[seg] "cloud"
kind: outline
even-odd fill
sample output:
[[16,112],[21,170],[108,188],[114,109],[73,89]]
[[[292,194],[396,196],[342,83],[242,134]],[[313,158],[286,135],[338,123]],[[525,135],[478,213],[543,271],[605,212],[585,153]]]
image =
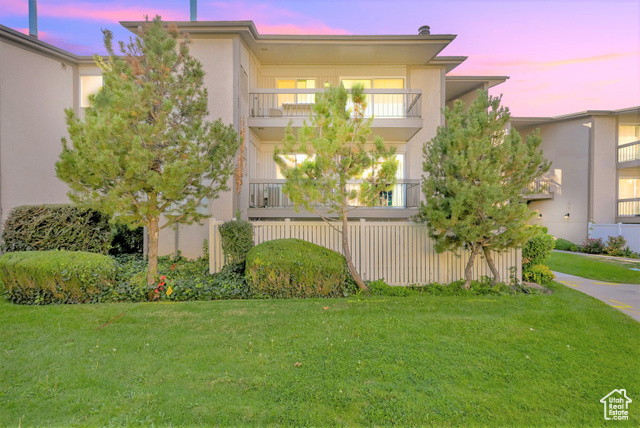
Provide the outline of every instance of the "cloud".
[[[44,31],[38,30],[38,40],[45,42],[54,46],[60,48],[78,55],[92,55],[95,53],[95,49],[91,46],[74,43],[69,42],[66,38],[49,31]],[[15,30],[27,35],[29,35],[29,28],[16,28]]]

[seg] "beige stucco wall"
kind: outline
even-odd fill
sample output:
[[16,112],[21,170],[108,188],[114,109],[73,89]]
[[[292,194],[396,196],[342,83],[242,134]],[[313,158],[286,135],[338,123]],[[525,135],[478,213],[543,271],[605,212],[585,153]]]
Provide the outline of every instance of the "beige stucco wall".
[[446,103],[446,107],[453,108],[454,102],[458,99],[464,102],[467,107],[476,100],[477,96],[477,89],[466,93],[455,99],[451,100],[450,101]]
[[444,104],[444,72],[441,68],[423,67],[410,67],[409,74],[410,89],[422,89],[422,109],[423,127],[411,138],[406,147],[406,177],[409,179],[421,179],[423,172],[422,168],[423,156],[423,146],[435,136],[438,128],[443,122],[443,116],[441,110]]
[[[553,200],[532,201],[529,205],[531,209],[542,215],[541,219],[534,218],[534,222],[546,226],[554,236],[566,239],[578,244],[585,240],[587,232],[589,197],[589,146],[591,125],[589,119],[566,121],[542,126],[539,131],[543,141],[541,147],[546,158],[552,162],[551,168],[547,176],[551,177],[557,184]],[[519,130],[524,138],[532,129]],[[570,219],[565,219],[566,213],[570,213]]]
[[24,204],[59,203],[68,202],[66,194],[68,187],[55,177],[55,163],[61,151],[61,137],[66,135],[64,108],[74,106],[74,67],[40,53],[35,52],[0,41],[0,170],[2,221],[3,223],[12,208]]
[[591,184],[592,191],[591,206],[591,217],[595,223],[604,223],[606,224],[615,223],[617,196],[616,192],[617,170],[616,166],[617,150],[617,143],[616,139],[617,131],[617,120],[615,116],[593,117],[593,148]]

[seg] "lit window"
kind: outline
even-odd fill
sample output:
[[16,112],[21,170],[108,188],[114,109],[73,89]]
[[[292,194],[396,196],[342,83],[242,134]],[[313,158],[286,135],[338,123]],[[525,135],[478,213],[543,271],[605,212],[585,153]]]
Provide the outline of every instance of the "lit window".
[[640,178],[620,178],[619,181],[618,192],[619,190],[619,199],[625,199],[640,198]]
[[[288,155],[281,155],[280,158],[283,159],[288,168],[292,168],[296,167],[300,165],[308,158],[312,161],[315,157],[315,155],[297,154],[290,154]],[[282,173],[278,164],[276,164],[276,179],[286,179]]]
[[83,108],[90,107],[89,96],[95,94],[102,88],[103,84],[103,80],[102,76],[80,76],[80,86],[81,102],[80,106]]
[[[315,89],[315,79],[277,79],[277,89]],[[315,102],[315,94],[298,94],[292,93],[290,94],[278,94],[278,106],[282,106],[284,104],[310,104]]]
[[640,141],[640,126],[636,125],[619,125],[619,133],[618,144],[621,145],[638,141]]

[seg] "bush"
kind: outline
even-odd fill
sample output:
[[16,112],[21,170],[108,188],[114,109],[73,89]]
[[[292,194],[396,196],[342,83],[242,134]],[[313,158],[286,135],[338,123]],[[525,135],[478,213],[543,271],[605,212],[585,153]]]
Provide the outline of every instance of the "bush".
[[571,248],[570,246],[569,251],[573,252],[577,252],[579,251],[579,247],[578,246],[574,244],[575,245],[571,245]]
[[609,236],[607,240],[605,249],[606,253],[612,255],[616,255],[622,253],[626,247],[627,243],[625,237],[621,236]]
[[142,227],[131,229],[127,226],[121,223],[116,222],[116,223],[112,228],[112,234],[111,247],[109,251],[109,255],[117,256],[125,254],[142,254],[143,250],[144,234],[144,228]]
[[554,247],[555,243],[554,237],[547,233],[547,228],[538,226],[529,226],[536,229],[535,234],[522,248],[522,256],[523,260],[522,263],[523,271],[527,269],[530,266],[540,264],[544,264]]
[[571,248],[576,246],[573,243],[567,240],[562,238],[558,238],[555,242],[555,249],[565,251],[571,251]]
[[298,239],[280,239],[265,242],[253,248],[247,255],[246,270],[247,281],[251,287],[251,291],[257,294],[275,298],[308,297],[325,297],[344,296],[352,293],[354,289],[347,270],[345,258],[340,254],[323,247]]
[[233,264],[245,262],[248,252],[254,247],[253,236],[253,225],[249,222],[241,220],[228,221],[219,226],[218,230],[220,231],[222,249],[225,257],[225,263],[229,263]]
[[523,270],[523,279],[528,282],[533,282],[538,284],[542,284],[552,280],[556,277],[547,265],[541,264],[535,264],[537,265],[530,266],[525,270]]
[[588,238],[579,250],[580,251],[585,253],[594,254],[603,254],[605,251],[605,245],[603,242],[602,238]]
[[6,252],[29,251],[64,250],[71,251],[83,251],[106,254],[110,250],[112,236],[111,227],[107,216],[97,211],[78,207],[68,204],[56,205],[26,205],[13,208],[4,224],[2,250]]
[[401,286],[391,286],[387,284],[384,280],[380,279],[379,280],[368,282],[367,284],[369,288],[369,293],[373,295],[392,296],[403,297],[412,294],[413,290],[407,287]]
[[117,285],[110,290],[107,300],[117,302],[123,301],[134,302],[153,300],[168,300],[177,301],[200,300],[235,299],[252,297],[244,276],[244,264],[229,264],[224,266],[220,272],[213,274],[209,274],[207,261],[204,257],[196,260],[187,260],[182,257],[159,257],[159,264],[158,269],[161,281],[150,288],[146,285],[146,276],[147,262],[137,255],[116,256],[117,268]]
[[104,297],[114,285],[116,272],[114,260],[107,256],[86,252],[48,251],[34,252],[10,252],[0,258],[0,279],[8,299],[14,303],[27,304],[76,303],[89,303],[102,301]]

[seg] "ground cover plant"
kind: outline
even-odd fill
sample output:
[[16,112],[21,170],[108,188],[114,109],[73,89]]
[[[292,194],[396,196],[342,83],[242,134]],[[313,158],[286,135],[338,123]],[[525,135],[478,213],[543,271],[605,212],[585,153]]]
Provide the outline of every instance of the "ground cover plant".
[[640,269],[640,262],[635,262],[611,259],[605,257],[553,252],[549,258],[547,263],[552,270],[577,276],[609,282],[620,283],[640,284],[640,271],[636,271],[631,269]]
[[[591,297],[555,284],[553,295],[409,296],[352,297],[343,299],[265,300],[207,302],[30,306],[0,302],[0,426],[139,425],[393,425],[504,425],[589,426],[603,424],[601,398],[615,388],[625,388],[629,397],[640,398],[640,380],[632,368],[637,365],[640,346],[640,324]],[[640,412],[631,406],[629,426],[640,424]]]

